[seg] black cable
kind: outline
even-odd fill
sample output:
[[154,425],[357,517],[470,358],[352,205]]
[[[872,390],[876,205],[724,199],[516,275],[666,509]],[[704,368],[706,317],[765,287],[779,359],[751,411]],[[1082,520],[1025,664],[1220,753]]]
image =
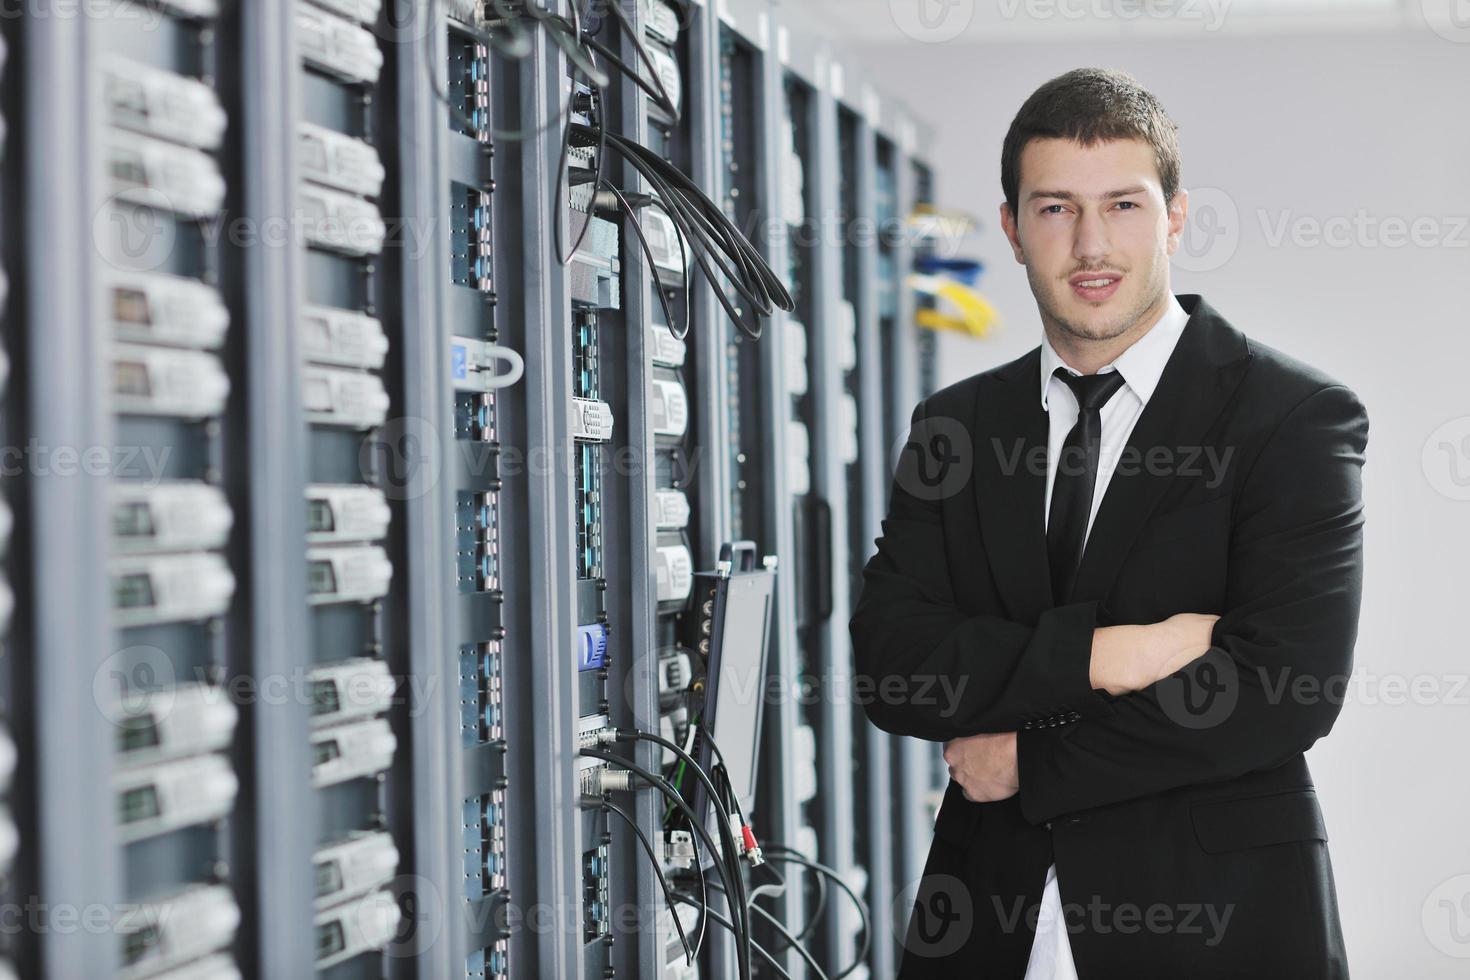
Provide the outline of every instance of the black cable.
[[[436,66],[438,55],[435,45],[435,38],[440,32],[441,23],[436,11],[440,0],[425,0],[426,18],[427,22],[423,36],[424,62],[431,92],[446,108],[454,119],[473,133],[482,129],[450,99],[446,90],[440,87]],[[513,38],[510,44],[503,44],[495,32],[486,34],[456,21],[457,27],[476,39],[516,59],[524,58],[530,51],[529,33],[523,25],[521,16],[504,5],[504,0],[492,0],[497,12],[502,16],[505,29]],[[559,114],[544,125],[528,128],[501,130],[491,125],[484,127],[493,141],[516,142],[538,137],[559,119]]]
[[[695,258],[725,311],[745,333],[755,339],[760,337],[759,319],[754,328],[747,325],[742,314],[730,300],[710,264],[712,259],[735,292],[751,304],[757,317],[768,316],[777,308],[792,311],[795,305],[787,289],[757,250],[716,204],[686,175],[652,151],[617,134],[608,133],[608,143],[654,187],[670,216],[688,237]],[[590,127],[574,123],[573,130],[589,137],[594,133]]]
[[688,248],[683,230],[674,218],[669,209],[659,198],[650,196],[648,204],[659,209],[667,216],[674,227],[679,244],[682,269],[684,305],[684,314],[682,330],[676,331],[671,320],[668,329],[678,339],[685,339],[691,326],[691,273]]
[[[681,108],[675,105],[648,51],[642,34],[617,1],[613,0],[609,5],[627,35],[640,59],[649,72],[658,88],[658,94],[648,92],[672,119],[675,126],[681,121]],[[647,91],[647,87],[641,85],[642,80],[638,72],[631,70],[631,66],[624,66],[620,57],[615,61],[632,79]]]
[[[524,7],[525,15],[549,28],[549,35],[567,58],[571,65],[599,87],[607,86],[611,80],[582,49],[586,47],[580,23],[579,0],[571,0],[569,6],[572,16],[572,21],[539,6],[530,0],[526,0]],[[509,11],[505,0],[493,0],[498,12]]]
[[826,877],[815,873],[812,877],[816,884],[818,893],[813,910],[810,914],[806,925],[798,934],[798,938],[803,940],[808,937],[820,922],[825,909],[828,895],[828,887]]
[[[682,900],[685,904],[698,905],[702,908],[704,915],[725,928],[733,934],[738,935],[731,922],[709,907],[707,902],[700,902],[691,895],[676,891],[676,897]],[[753,941],[749,944],[752,949],[761,955],[779,975],[787,980],[791,980],[790,976],[773,956],[757,943]]]
[[[672,752],[686,763],[703,784],[709,793],[711,802],[723,803],[722,795],[709,775],[693,756],[675,743],[661,736],[635,729],[620,729],[616,731],[617,740],[638,740],[650,742],[660,746]],[[722,808],[721,816],[728,826],[729,811]]]
[[[704,870],[702,856],[700,850],[700,835],[691,832],[691,842],[694,852],[694,868],[700,882],[702,899],[707,906],[708,900],[708,881]],[[701,950],[706,931],[708,920],[707,916],[701,915],[695,946],[696,957]],[[711,853],[711,862],[715,861],[715,856]]]
[[710,747],[716,763],[716,768],[721,774],[729,793],[729,797],[743,825],[748,823],[741,805],[739,795],[732,783],[729,776],[729,769],[722,752],[707,727],[700,725],[699,730],[700,736]]
[[[619,740],[633,739],[647,741],[671,750],[684,761],[709,791],[712,802],[719,799],[719,795],[711,779],[693,757],[674,743],[659,736],[633,729],[618,729],[617,734]],[[733,877],[741,884],[740,893],[744,900],[741,917],[745,930],[749,930],[748,913],[744,912],[744,905],[750,904],[739,868],[740,847],[734,842],[733,833],[729,826],[728,811],[721,810],[717,816],[725,847],[717,851],[712,849],[712,856],[718,855],[731,863]],[[679,806],[692,822],[699,824],[698,830],[704,831],[702,824],[705,815],[695,812],[674,790],[674,798]],[[632,764],[613,756],[610,761],[617,761],[641,776],[645,771],[641,771]],[[672,791],[673,787],[660,777],[656,777]]]
[[[761,271],[764,262],[723,213],[712,216],[700,207],[689,204],[673,176],[687,180],[682,174],[655,155],[640,156],[641,146],[614,136],[620,152],[625,153],[633,164],[659,191],[671,209],[670,213],[682,224],[696,247],[696,258],[706,277],[716,289],[727,312],[747,333],[758,339],[759,332],[745,328],[740,314],[724,295],[709,265],[711,258],[733,288],[755,308],[757,315],[769,316],[776,304],[770,295],[770,283],[765,281]],[[703,193],[690,183],[684,190],[691,189],[701,197]],[[725,256],[740,266],[739,272],[727,262]],[[774,286],[785,291],[777,280]]]
[[[679,118],[679,109],[674,104],[655,69],[653,69],[657,90],[637,71],[625,61],[609,46],[593,37],[585,37],[584,42],[589,49],[601,55],[648,96],[654,103],[678,124]],[[638,45],[640,56],[647,58],[646,52]],[[616,9],[616,3],[609,5]]]
[[[565,267],[583,245],[592,225],[592,209],[589,205],[587,217],[570,250],[564,250],[560,208],[565,201],[569,216],[577,212],[570,205],[568,188],[570,144],[576,99],[575,82],[579,72],[579,65],[571,61],[572,90],[569,94],[566,119],[563,131],[553,188],[553,226],[554,247],[560,264]],[[595,121],[595,131],[598,137],[594,180],[599,182],[603,179],[605,170],[607,134],[603,89],[606,80],[592,57],[589,61],[592,72],[580,72],[592,91],[591,101],[586,114]],[[575,39],[581,37],[581,22],[577,0],[572,0],[570,7],[572,19],[569,24],[559,16],[543,21],[554,25],[556,30],[568,30]]]
[[793,849],[782,845],[769,845],[764,849],[768,860],[801,865],[828,877],[850,897],[860,916],[863,939],[854,963],[844,970],[833,975],[831,980],[841,980],[859,968],[866,959],[871,945],[870,922],[866,905],[840,874],[830,867],[807,858]]
[[[704,838],[713,855],[719,855],[713,862],[729,894],[739,895],[740,901],[731,911],[739,913],[740,939],[737,959],[742,980],[750,980],[750,933],[746,893],[738,862],[738,849],[734,844],[728,820],[717,821],[722,843],[717,846],[702,821],[666,780],[631,761],[597,748],[589,747],[580,750],[580,755],[601,760],[622,767],[657,789],[689,818],[691,829]],[[730,885],[732,876],[737,887]]]
[[612,193],[617,201],[623,214],[627,217],[632,225],[653,276],[653,286],[671,333],[677,338],[682,340],[687,334],[687,324],[684,333],[675,332],[672,317],[662,285],[658,280],[656,264],[651,248],[635,212],[625,196],[613,183],[604,178],[599,182]]
[[793,949],[798,953],[820,980],[831,980],[817,962],[809,950],[790,933],[775,915],[759,905],[751,904],[752,910],[760,914],[780,936],[787,941],[789,948]]
[[[780,920],[767,909],[754,904],[754,898],[751,902],[751,909],[760,913],[761,917],[786,940],[786,948],[793,949],[804,959],[820,980],[830,980],[825,971],[806,946],[797,936],[793,936]],[[770,884],[764,884],[755,891],[775,895],[785,889],[779,889],[774,892],[769,892]],[[713,888],[719,892],[724,891],[717,883]]]
[[[675,903],[671,889],[662,869],[662,863],[647,836],[638,825],[635,819],[619,806],[605,797],[602,801],[603,808],[619,816],[634,832],[647,854],[656,874],[667,902],[672,910]],[[676,911],[673,916],[675,926],[686,954],[686,964],[693,965],[694,953]]]

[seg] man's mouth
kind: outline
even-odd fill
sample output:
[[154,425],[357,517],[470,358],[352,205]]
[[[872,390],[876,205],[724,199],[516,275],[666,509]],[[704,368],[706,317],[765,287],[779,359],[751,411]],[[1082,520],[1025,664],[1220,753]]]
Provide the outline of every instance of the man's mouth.
[[1069,278],[1069,283],[1075,294],[1088,301],[1099,302],[1107,299],[1115,292],[1122,278],[1122,274],[1107,272],[1085,272],[1076,274]]

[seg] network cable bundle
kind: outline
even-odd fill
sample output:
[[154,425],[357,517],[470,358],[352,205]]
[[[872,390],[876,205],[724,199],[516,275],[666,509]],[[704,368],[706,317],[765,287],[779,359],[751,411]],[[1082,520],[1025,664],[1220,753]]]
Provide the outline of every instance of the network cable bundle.
[[[276,977],[508,980],[893,977],[897,961],[894,895],[920,871],[944,770],[932,746],[895,741],[869,724],[854,699],[846,625],[886,504],[893,449],[935,376],[933,340],[907,273],[934,248],[908,219],[935,198],[918,122],[858,77],[831,43],[793,29],[770,0],[125,0],[81,18],[41,1],[0,25],[0,429],[25,462],[0,474],[0,902],[108,911],[105,928],[0,934],[0,977],[204,980]],[[830,232],[872,223],[878,237]]]

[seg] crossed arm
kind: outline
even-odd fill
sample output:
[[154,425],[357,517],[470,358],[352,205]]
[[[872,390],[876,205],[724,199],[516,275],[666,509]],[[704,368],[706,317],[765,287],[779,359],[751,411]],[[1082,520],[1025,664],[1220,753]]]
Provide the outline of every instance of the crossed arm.
[[[969,616],[957,608],[945,562],[939,504],[915,498],[896,483],[879,550],[865,570],[866,584],[851,625],[859,675],[948,678],[944,690],[963,692],[938,707],[878,697],[867,708],[873,723],[890,732],[949,742],[946,754],[958,781],[977,800],[1004,798],[1019,790],[1023,815],[1037,823],[1063,813],[1234,776],[1278,764],[1304,751],[1331,728],[1340,707],[1325,692],[1350,671],[1360,602],[1362,530],[1361,474],[1368,429],[1367,414],[1350,389],[1332,385],[1307,397],[1283,419],[1236,490],[1238,499],[1230,549],[1225,609],[1219,619],[1172,620],[1149,626],[1097,628],[1095,602],[1055,607],[1030,628],[990,616]],[[1219,689],[1229,707],[1194,718],[1181,706],[1189,685]],[[1022,730],[1024,720],[1074,710],[1081,719],[1063,727]],[[1096,688],[1122,696],[1104,700]]]

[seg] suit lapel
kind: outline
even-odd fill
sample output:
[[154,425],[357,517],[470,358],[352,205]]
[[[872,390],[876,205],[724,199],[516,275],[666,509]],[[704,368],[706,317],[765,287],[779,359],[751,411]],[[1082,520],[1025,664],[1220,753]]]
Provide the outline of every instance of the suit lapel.
[[1027,355],[994,371],[988,383],[979,384],[973,430],[976,435],[974,488],[984,546],[993,576],[1011,619],[1032,623],[1052,602],[1045,540],[1044,501],[1049,420],[1040,403],[1040,347]]
[[[1135,538],[1177,473],[1177,465],[1147,466],[1148,452],[1156,446],[1168,450],[1171,465],[1184,461],[1180,453],[1195,451],[1242,378],[1250,356],[1245,338],[1196,295],[1180,295],[1178,299],[1190,316],[1154,392],[1132,430],[1093,523],[1071,598],[1073,602],[1105,598]],[[976,403],[976,449],[975,500],[990,568],[1012,618],[1031,623],[1053,603],[1046,552],[1044,506],[1049,421],[1040,404],[1040,347],[993,372],[992,383],[979,385]]]
[[[1250,356],[1245,339],[1198,296],[1179,296],[1180,303],[1191,315],[1150,399],[1133,428],[1095,517],[1071,596],[1073,602],[1105,598],[1144,523],[1192,453],[1201,452],[1205,436],[1244,375]],[[1162,451],[1163,466],[1148,465],[1150,451]]]

